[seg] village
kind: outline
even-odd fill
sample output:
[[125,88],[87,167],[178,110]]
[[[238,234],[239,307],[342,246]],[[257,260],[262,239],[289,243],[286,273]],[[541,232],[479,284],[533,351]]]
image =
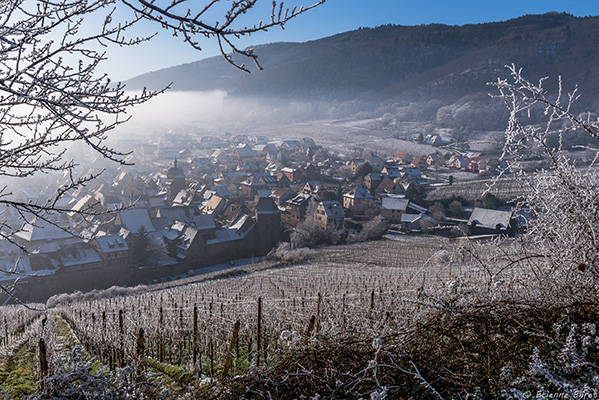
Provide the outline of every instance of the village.
[[[439,188],[456,185],[454,175],[470,175],[469,179],[498,175],[505,166],[499,159],[481,156],[470,157],[439,147],[438,151],[422,156],[414,156],[400,149],[389,158],[370,153],[361,158],[344,158],[319,145],[311,138],[274,141],[262,136],[230,135],[194,137],[186,134],[171,134],[149,144],[127,143],[135,149],[129,156],[132,165],[116,169],[101,158],[93,158],[82,175],[105,169],[99,177],[60,198],[59,204],[66,212],[54,214],[49,220],[30,219],[8,240],[0,242],[3,275],[0,279],[12,292],[5,300],[15,297],[35,300],[66,291],[100,289],[115,285],[149,284],[201,273],[203,268],[242,259],[255,260],[265,256],[283,240],[296,247],[352,242],[379,238],[385,233],[401,234],[478,235],[515,235],[519,229],[514,211],[497,199],[469,204],[464,199],[448,198],[433,202],[427,199],[427,194]],[[44,184],[49,191],[58,184],[50,179],[46,182],[34,181],[31,187],[21,186],[19,196],[43,202]],[[21,216],[6,210],[5,217],[17,223]],[[432,143],[437,139],[426,137]]]

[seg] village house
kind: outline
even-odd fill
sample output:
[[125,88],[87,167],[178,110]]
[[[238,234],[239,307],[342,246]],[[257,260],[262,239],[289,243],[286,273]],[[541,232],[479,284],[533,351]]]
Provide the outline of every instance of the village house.
[[374,155],[373,155],[368,158],[367,162],[371,165],[373,173],[374,172],[380,172],[385,166],[385,162],[381,157]]
[[396,178],[392,180],[391,179],[385,178],[379,183],[374,191],[376,196],[380,197],[387,194],[392,194],[397,195],[405,193],[405,188],[400,182],[400,178]]
[[89,219],[90,214],[99,214],[108,210],[93,196],[91,195],[86,195],[77,202],[71,209],[67,214],[69,221],[73,224],[81,224],[85,222]]
[[343,194],[343,208],[352,216],[357,216],[364,215],[367,210],[372,207],[374,201],[373,197],[367,190],[360,186],[358,186],[347,193]]
[[399,177],[403,179],[407,177],[411,181],[415,183],[417,183],[421,180],[422,176],[422,173],[420,169],[412,167],[401,167],[400,170],[401,176]]
[[213,214],[218,215],[225,207],[227,202],[224,198],[216,194],[211,197],[206,205],[202,209],[202,214]]
[[268,188],[274,189],[279,187],[280,180],[275,176],[272,176],[266,173],[260,173],[258,174],[254,174],[254,176],[258,178],[258,181],[262,183]]
[[240,187],[242,195],[248,198],[252,198],[257,195],[258,191],[268,188],[265,183],[260,181],[260,179],[254,176],[241,183]]
[[443,144],[443,140],[441,136],[439,135],[427,134],[424,139],[424,143],[429,145],[436,146],[440,146]]
[[92,245],[81,242],[68,245],[62,245],[58,251],[59,258],[62,266],[60,270],[70,272],[92,269],[99,269],[102,265],[102,259]]
[[231,137],[232,142],[238,144],[246,144],[250,142],[250,139],[248,135],[243,135],[239,134],[241,135],[235,135]]
[[360,166],[364,165],[367,161],[364,159],[353,159],[347,164],[355,175],[356,173],[360,167]]
[[285,212],[281,215],[282,222],[287,226],[292,227],[296,227],[305,217],[307,209],[310,203],[314,199],[310,195],[303,193],[298,194],[287,202],[286,208]]
[[327,158],[327,155],[325,151],[321,149],[319,150],[318,150],[312,155],[311,160],[316,163],[319,164],[325,162]]
[[318,203],[314,217],[316,224],[326,231],[334,231],[342,229],[345,215],[342,205],[338,201],[334,200],[332,201],[326,201]]
[[320,172],[319,168],[318,168],[311,163],[307,163],[307,165],[300,165],[298,168],[302,175],[302,181],[315,181],[320,180]]
[[379,185],[383,180],[388,179],[388,175],[384,173],[369,173],[371,174],[367,174],[364,178],[364,184],[366,188],[370,191],[374,191]]
[[382,174],[386,174],[389,179],[392,180],[396,178],[400,178],[402,175],[402,173],[399,166],[395,165],[386,165],[381,172]]
[[408,199],[401,197],[389,196],[381,197],[381,211],[380,215],[388,221],[392,223],[401,223],[404,214],[414,214],[418,215],[426,213],[426,209],[413,203]]
[[12,238],[18,243],[31,251],[44,244],[55,243],[71,242],[74,240],[79,240],[71,234],[64,231],[60,226],[68,226],[67,221],[58,216],[51,219],[53,223],[40,219],[36,217],[32,217],[24,224],[20,230],[16,232]]
[[140,197],[142,193],[137,186],[135,182],[135,178],[133,174],[127,171],[121,171],[114,181],[112,185],[112,189],[116,194],[122,198],[127,198],[135,200]]
[[278,207],[284,207],[288,201],[298,194],[293,189],[287,188],[278,188],[273,190],[272,194],[270,196]]
[[254,157],[254,153],[252,149],[249,145],[244,145],[246,146],[239,147],[235,149],[234,156],[239,160],[246,160]]
[[393,158],[398,164],[409,164],[412,162],[413,158],[408,152],[401,151],[397,151],[399,152],[396,152]]
[[416,168],[422,171],[428,169],[428,165],[425,157],[414,157],[410,164],[413,168]]
[[470,159],[469,168],[473,173],[479,173],[485,171],[487,166],[488,162],[484,157],[474,157]]
[[258,145],[262,144],[266,144],[268,142],[268,138],[266,136],[256,135],[251,138],[251,139],[254,143]]
[[440,153],[431,153],[433,154],[429,154],[426,158],[426,162],[428,166],[432,168],[436,168],[441,166],[445,164],[445,160],[444,156]]
[[469,159],[460,155],[452,155],[448,161],[447,160],[447,165],[448,167],[458,169],[458,170],[467,169],[469,165],[470,161]]
[[173,206],[181,206],[200,205],[202,201],[202,196],[205,190],[205,185],[199,189],[191,188],[180,191],[175,198],[172,203]]
[[213,152],[210,157],[213,162],[218,164],[225,163],[229,160],[229,156],[227,150],[223,149],[218,149]]
[[285,167],[280,170],[280,174],[285,176],[289,181],[293,183],[296,182],[301,182],[304,176],[303,171],[300,170],[296,168]]
[[299,149],[300,144],[298,140],[286,140],[280,145],[279,149],[286,151],[294,151],[298,149]]
[[517,221],[514,215],[513,211],[505,211],[480,208],[474,208],[468,221],[467,225],[473,235],[498,235],[515,236],[517,228]]
[[117,235],[108,235],[94,238],[90,243],[96,250],[103,262],[103,267],[124,267],[128,265],[129,249],[126,241]]

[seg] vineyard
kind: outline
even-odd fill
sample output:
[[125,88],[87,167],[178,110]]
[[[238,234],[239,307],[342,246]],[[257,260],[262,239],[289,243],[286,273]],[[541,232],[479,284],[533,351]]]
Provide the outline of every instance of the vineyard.
[[417,300],[418,288],[442,283],[465,272],[446,260],[449,241],[419,238],[341,246],[320,250],[310,264],[260,270],[249,275],[181,285],[163,289],[148,288],[146,292],[132,295],[60,304],[44,313],[18,306],[3,307],[4,325],[1,354],[5,358],[32,336],[44,339],[47,354],[45,358],[51,361],[47,372],[52,372],[57,359],[52,331],[59,321],[65,321],[90,358],[112,370],[129,365],[139,374],[146,374],[150,371],[178,383],[178,387],[191,386],[198,390],[230,376],[241,375],[269,365],[286,349],[324,338],[352,337],[357,339],[383,337],[407,329],[420,308]]
[[[496,381],[485,379],[486,374],[498,374],[502,364],[478,363],[477,354],[487,348],[505,361],[504,350],[514,361],[513,344],[503,344],[501,336],[489,336],[467,317],[495,326],[506,322],[501,303],[488,310],[476,308],[468,314],[457,313],[461,299],[477,290],[475,283],[490,283],[485,257],[500,264],[482,243],[473,254],[457,241],[421,236],[318,249],[310,262],[292,266],[270,261],[163,285],[113,291],[93,297],[61,296],[48,303],[51,307],[41,312],[42,305],[1,307],[0,321],[0,385],[6,398],[89,398],[100,399],[231,398],[299,398],[306,395],[328,398],[445,398],[434,389],[451,383],[451,390],[465,390],[464,377],[477,376],[475,385],[487,384],[487,390],[496,390]],[[522,326],[527,326],[508,314],[508,321],[515,320],[515,339],[522,341]],[[527,366],[527,355],[522,354],[519,367]],[[464,376],[448,372],[464,368]],[[447,341],[458,334],[462,339]],[[441,321],[433,315],[444,315]]]
[[527,188],[522,179],[518,179],[511,177],[504,177],[506,178],[478,180],[454,183],[453,185],[440,187],[432,191],[427,194],[427,200],[432,201],[448,199],[453,197],[462,198],[470,201],[474,201],[480,199],[486,191],[487,192],[499,198],[507,201],[522,197]]

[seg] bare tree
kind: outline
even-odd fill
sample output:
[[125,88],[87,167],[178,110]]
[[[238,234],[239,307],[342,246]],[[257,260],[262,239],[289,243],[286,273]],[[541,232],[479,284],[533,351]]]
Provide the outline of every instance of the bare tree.
[[499,92],[498,97],[503,100],[510,114],[503,151],[503,158],[511,162],[517,162],[532,149],[541,150],[550,165],[549,169],[531,173],[520,173],[520,183],[526,187],[525,195],[521,205],[530,210],[531,217],[527,221],[527,233],[514,243],[515,250],[501,270],[521,266],[530,279],[539,283],[538,287],[549,293],[554,286],[567,287],[568,298],[581,301],[589,292],[596,292],[593,281],[599,274],[599,174],[596,163],[599,158],[599,150],[593,149],[595,157],[589,165],[580,166],[563,151],[562,142],[575,131],[587,134],[591,140],[599,140],[599,120],[591,118],[590,114],[578,114],[573,109],[578,98],[577,87],[567,94],[562,89],[561,78],[558,78],[557,93],[551,94],[543,86],[546,79],[533,83],[524,78],[521,71],[512,65],[508,67],[511,74],[510,79],[499,79],[493,84]]
[[258,69],[262,69],[257,60],[257,56],[252,48],[240,49],[235,44],[235,40],[243,36],[249,36],[253,33],[264,31],[274,27],[284,27],[287,22],[305,12],[326,2],[328,0],[319,0],[309,6],[294,6],[290,8],[286,7],[283,2],[272,1],[270,13],[265,21],[260,21],[251,25],[247,25],[240,21],[242,16],[250,11],[257,5],[258,0],[238,0],[232,1],[212,0],[199,2],[195,0],[177,0],[167,1],[145,0],[121,0],[143,18],[159,23],[175,35],[181,35],[184,41],[197,50],[201,50],[200,39],[205,38],[213,38],[217,40],[221,51],[227,61],[239,69],[249,72],[245,65],[235,61],[234,56],[239,55],[252,60]]

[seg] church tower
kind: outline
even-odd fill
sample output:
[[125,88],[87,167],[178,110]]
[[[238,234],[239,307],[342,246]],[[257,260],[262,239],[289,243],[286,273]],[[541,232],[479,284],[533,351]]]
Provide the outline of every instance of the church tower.
[[168,170],[167,177],[167,204],[171,205],[179,192],[187,188],[186,179],[184,174],[182,168],[178,166],[178,162],[176,158],[174,161],[174,166]]
[[256,255],[265,255],[281,240],[281,213],[271,197],[261,197],[256,204],[256,228],[255,245],[254,250]]

